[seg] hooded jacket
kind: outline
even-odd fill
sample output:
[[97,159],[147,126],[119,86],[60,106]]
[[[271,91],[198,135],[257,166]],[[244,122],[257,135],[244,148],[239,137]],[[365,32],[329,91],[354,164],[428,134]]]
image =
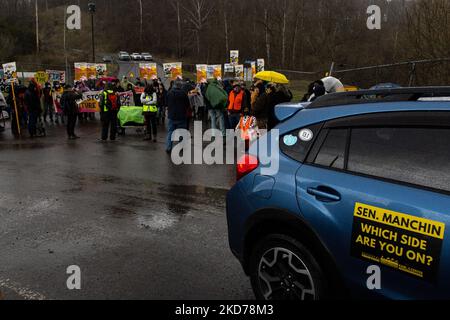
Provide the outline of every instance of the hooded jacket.
[[173,87],[169,92],[167,97],[168,111],[168,119],[175,121],[182,121],[187,119],[187,115],[190,108],[190,104],[189,99],[187,93],[183,89],[181,84],[176,82]]
[[222,88],[217,80],[212,80],[209,84],[207,89],[206,92],[205,97],[209,102],[212,109],[219,109],[223,110],[227,107],[228,97],[226,91]]

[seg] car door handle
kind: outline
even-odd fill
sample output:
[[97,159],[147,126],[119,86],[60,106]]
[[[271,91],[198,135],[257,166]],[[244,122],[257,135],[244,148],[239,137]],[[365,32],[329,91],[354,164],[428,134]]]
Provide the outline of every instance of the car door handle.
[[328,187],[321,187],[313,188],[311,187],[307,189],[308,194],[315,196],[319,201],[326,202],[336,202],[341,200],[341,198],[340,194],[336,191]]

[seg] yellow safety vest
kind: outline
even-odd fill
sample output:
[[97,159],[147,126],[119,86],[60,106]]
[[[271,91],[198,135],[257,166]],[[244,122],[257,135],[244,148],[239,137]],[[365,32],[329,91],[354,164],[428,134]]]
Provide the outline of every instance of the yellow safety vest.
[[[158,109],[156,105],[143,105],[143,112],[145,113],[149,112],[154,113],[158,111]],[[147,95],[146,96],[147,98]]]
[[115,92],[111,90],[104,90],[103,93],[104,97],[103,102],[103,106],[104,112],[108,112],[107,105],[107,100],[108,94],[111,94]]

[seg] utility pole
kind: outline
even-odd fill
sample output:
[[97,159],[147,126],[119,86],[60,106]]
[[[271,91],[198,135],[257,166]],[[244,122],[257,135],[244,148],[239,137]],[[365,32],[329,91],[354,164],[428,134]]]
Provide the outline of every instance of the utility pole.
[[35,12],[36,30],[36,53],[39,53],[40,49],[39,42],[39,13],[38,4],[38,0],[35,0]]
[[66,35],[66,31],[67,25],[66,27],[67,19],[67,12],[66,8],[63,9],[65,10],[64,17],[63,25],[64,27],[64,35],[63,39],[64,43],[64,51],[65,63],[66,81],[68,82],[69,77],[68,64],[67,49],[67,45],[66,40],[67,42]]
[[94,3],[89,3],[88,5],[89,11],[91,14],[91,19],[92,37],[92,60],[94,64],[96,62],[95,53],[95,42],[94,23],[94,17],[96,10],[96,4]]
[[140,45],[142,51],[143,45],[143,9],[142,0],[139,0],[140,8]]

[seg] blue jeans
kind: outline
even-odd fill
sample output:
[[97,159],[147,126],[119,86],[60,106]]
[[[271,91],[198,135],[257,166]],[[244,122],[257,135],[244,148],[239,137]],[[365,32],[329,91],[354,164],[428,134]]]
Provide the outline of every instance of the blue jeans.
[[167,151],[171,151],[173,146],[172,137],[173,132],[178,129],[187,129],[187,121],[185,120],[173,120],[169,119],[168,122],[168,134],[166,144],[166,149]]
[[229,121],[231,129],[235,130],[240,121],[241,115],[240,113],[230,113],[228,116]]
[[219,126],[221,133],[222,131],[222,136],[224,136],[226,135],[226,131],[224,117],[223,111],[218,109],[211,109],[208,111],[211,118],[211,129],[217,129],[217,118],[219,121]]

